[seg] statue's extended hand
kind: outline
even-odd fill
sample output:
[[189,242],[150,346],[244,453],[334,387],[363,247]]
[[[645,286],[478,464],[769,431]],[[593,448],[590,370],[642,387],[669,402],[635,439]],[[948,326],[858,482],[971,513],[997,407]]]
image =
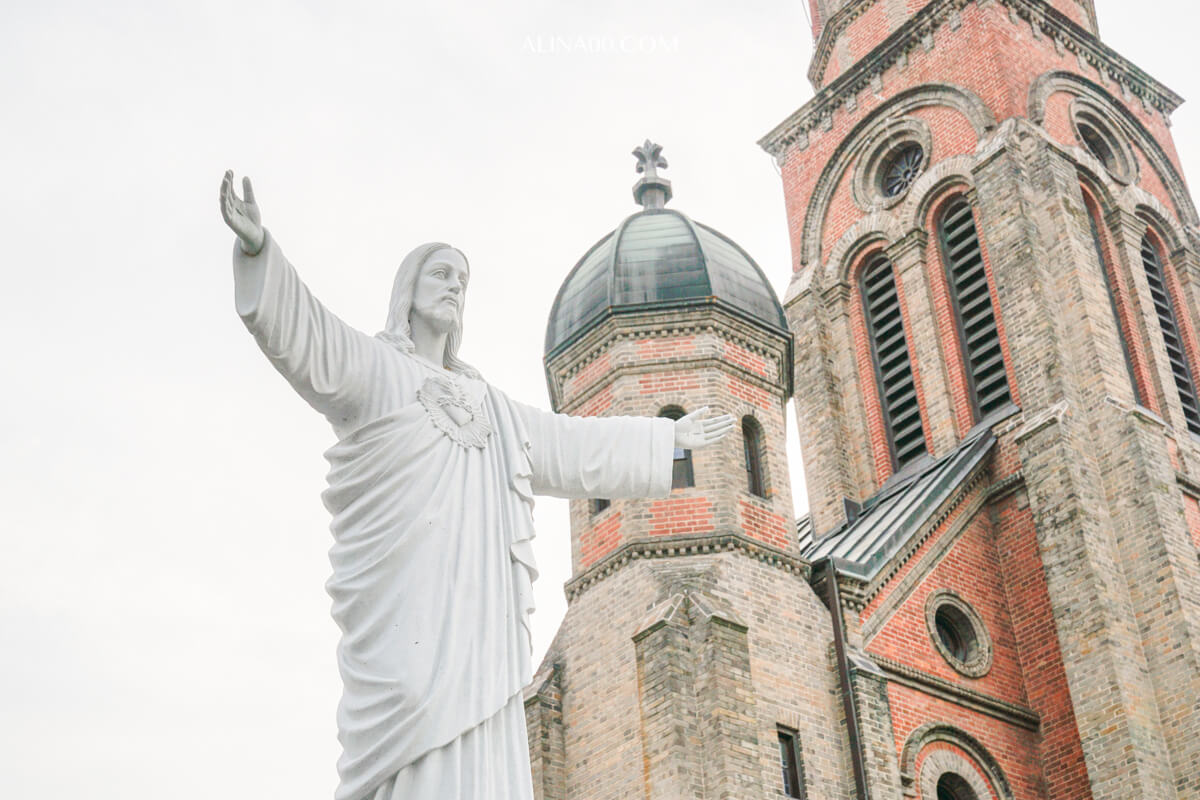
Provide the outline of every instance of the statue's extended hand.
[[220,189],[220,203],[222,215],[226,223],[238,237],[243,251],[250,255],[256,255],[261,251],[265,237],[259,209],[256,203],[250,179],[244,176],[243,180],[244,200],[237,197],[233,184],[234,175],[232,170],[226,170]]
[[734,425],[734,419],[729,413],[710,418],[703,418],[709,411],[709,407],[703,407],[675,421],[675,447],[685,449],[697,449],[719,441],[731,431]]

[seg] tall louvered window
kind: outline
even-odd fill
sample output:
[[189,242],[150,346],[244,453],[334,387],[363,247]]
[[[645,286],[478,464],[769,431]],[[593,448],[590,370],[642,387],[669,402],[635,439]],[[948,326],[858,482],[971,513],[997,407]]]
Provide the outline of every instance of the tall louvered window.
[[949,288],[956,314],[961,346],[976,415],[979,420],[1012,401],[981,248],[970,203],[961,196],[951,201],[940,219],[939,232]]
[[884,418],[895,463],[897,470],[926,452],[924,434],[892,265],[886,257],[880,255],[871,260],[862,271],[861,284],[866,321],[871,343]]
[[1157,316],[1188,429],[1193,433],[1200,435],[1200,409],[1190,366],[1186,354],[1173,302],[1166,286],[1162,262],[1157,248],[1148,235],[1143,237],[1141,245],[1141,255]]
[[1098,211],[1092,206],[1090,196],[1085,192],[1084,197],[1093,243],[1102,272],[1107,293],[1121,345],[1124,362],[1132,389],[1135,402],[1140,405],[1145,405],[1138,383],[1130,351],[1130,339],[1120,311],[1111,273],[1112,265],[1106,257],[1097,219]]

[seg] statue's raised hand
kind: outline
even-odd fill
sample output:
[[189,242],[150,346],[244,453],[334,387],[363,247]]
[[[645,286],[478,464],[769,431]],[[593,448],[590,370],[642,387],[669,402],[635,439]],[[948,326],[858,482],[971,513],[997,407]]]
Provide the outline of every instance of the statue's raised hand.
[[710,408],[703,407],[675,421],[675,447],[685,449],[697,449],[719,441],[733,429],[734,419],[729,413],[705,419]]
[[249,255],[256,255],[261,251],[265,238],[265,233],[261,223],[261,215],[255,200],[251,182],[247,176],[243,178],[244,199],[238,198],[233,186],[234,175],[232,170],[226,170],[220,189],[220,203],[222,215],[226,223],[238,237],[242,250]]

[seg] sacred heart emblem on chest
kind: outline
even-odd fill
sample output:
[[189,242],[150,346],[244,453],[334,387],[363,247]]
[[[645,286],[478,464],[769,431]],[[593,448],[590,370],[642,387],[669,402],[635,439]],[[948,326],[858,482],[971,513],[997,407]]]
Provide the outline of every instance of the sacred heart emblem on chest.
[[491,432],[491,425],[485,414],[481,400],[472,400],[455,380],[448,376],[437,375],[427,378],[416,394],[434,425],[453,441],[464,447],[484,448]]

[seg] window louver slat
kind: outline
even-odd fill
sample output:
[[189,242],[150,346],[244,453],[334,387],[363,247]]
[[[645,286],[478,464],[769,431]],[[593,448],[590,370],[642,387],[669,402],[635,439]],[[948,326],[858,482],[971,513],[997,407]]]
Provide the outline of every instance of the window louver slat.
[[1183,346],[1175,310],[1166,289],[1162,266],[1157,249],[1147,235],[1141,242],[1141,255],[1143,263],[1171,368],[1188,429],[1192,433],[1200,435],[1200,403],[1197,398],[1190,366]]
[[[893,392],[889,392],[885,398],[890,406],[895,407],[904,407],[911,403],[915,403],[916,398],[914,393],[910,387]],[[899,425],[899,420],[906,416],[896,417],[896,424]],[[908,414],[907,410],[904,414]]]
[[[948,238],[946,244],[947,255],[954,259],[973,259],[978,253],[978,240],[973,234],[955,238]],[[963,221],[973,223],[973,220],[968,218]]]
[[970,326],[974,323],[990,323],[992,317],[990,295],[986,292],[980,292],[974,295],[964,297],[960,311],[966,325]]
[[998,347],[997,332],[993,321],[989,320],[977,330],[966,332],[965,341],[971,356],[972,367],[977,379],[984,377],[979,373],[983,366],[984,354]]
[[982,417],[1008,403],[1011,399],[983,257],[971,207],[965,198],[960,197],[952,201],[942,216],[939,228],[944,260],[953,301],[957,314],[960,339],[972,394],[977,414]]
[[897,467],[903,466],[926,452],[924,435],[896,286],[891,264],[885,257],[879,257],[864,269],[861,281],[864,304],[884,416]]

